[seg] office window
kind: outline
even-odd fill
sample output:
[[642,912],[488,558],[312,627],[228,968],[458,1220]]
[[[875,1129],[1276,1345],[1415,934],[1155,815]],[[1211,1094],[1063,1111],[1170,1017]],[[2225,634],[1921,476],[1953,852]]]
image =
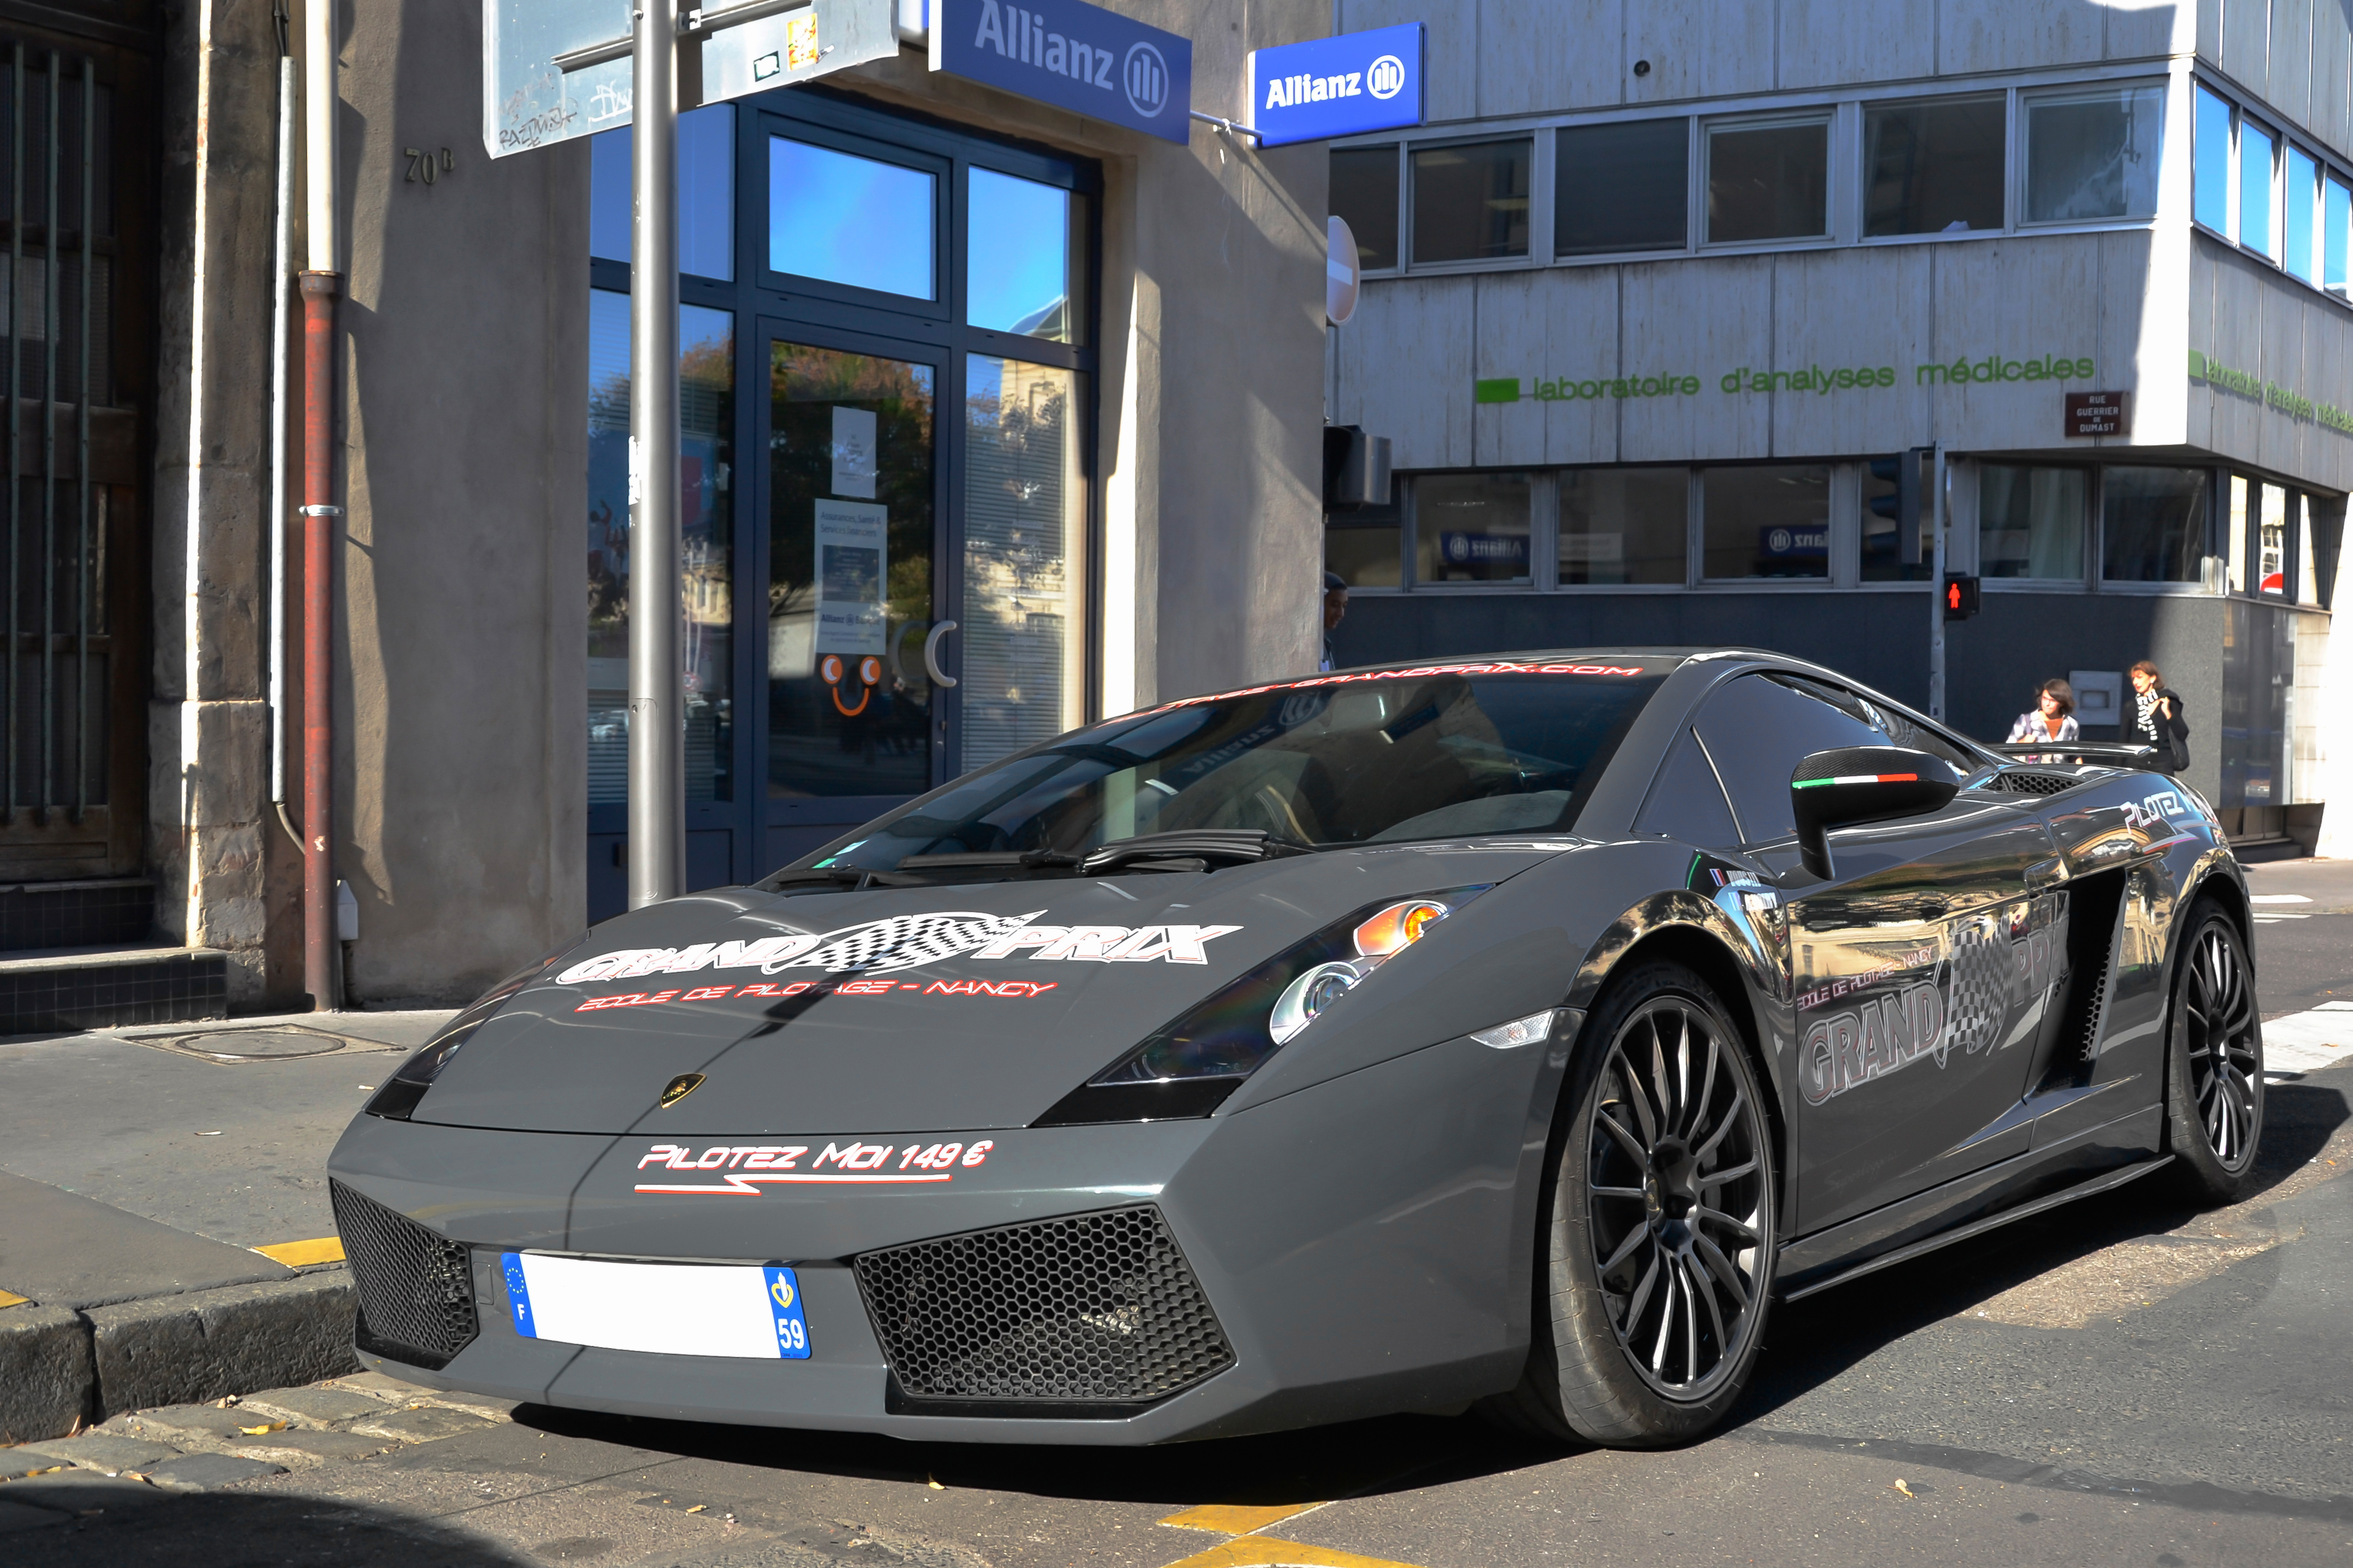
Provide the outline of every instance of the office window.
[[1514,258],[1527,255],[1533,142],[1522,140],[1417,149],[1411,154],[1413,205],[1411,258],[1415,264]]
[[[733,108],[721,103],[680,114],[677,128],[677,184],[679,261],[681,273],[723,280],[733,279]],[[630,129],[624,127],[591,138],[590,254],[594,258],[628,263],[631,259],[633,141]]]
[[1073,247],[1085,232],[1085,198],[1062,188],[974,166],[969,172],[965,318],[974,326],[1071,343],[1086,311],[1073,289],[1083,287],[1084,270]]
[[2347,290],[2348,226],[2353,224],[2353,189],[2332,175],[2324,179],[2322,201],[2321,280],[2325,288],[2341,294]]
[[1704,577],[1712,579],[1828,577],[1829,536],[1828,507],[1829,468],[1821,465],[1767,465],[1708,469],[1701,474]]
[[[1871,459],[1864,468],[1861,551],[1862,581],[1926,581],[1933,568],[1934,464],[1925,457],[1900,454]],[[1915,466],[1917,504],[1912,547],[1907,553],[1903,537],[1901,484],[1903,466],[1908,460]]]
[[1529,583],[1531,579],[1531,475],[1518,472],[1424,475],[1413,483],[1417,583],[1424,584],[1456,583]]
[[2244,476],[2232,475],[2227,481],[2227,537],[2225,546],[2225,586],[2230,593],[2247,592],[2250,544],[2250,504],[2254,489]]
[[2273,234],[2273,210],[2276,142],[2273,135],[2255,122],[2242,119],[2240,134],[2240,196],[2238,237],[2241,244],[2275,259],[2277,255]]
[[2283,202],[2284,265],[2293,274],[2308,282],[2316,282],[2318,276],[2314,245],[2316,211],[2318,199],[2318,171],[2315,159],[2291,142],[2286,151]]
[[2325,609],[2331,608],[2339,563],[2346,507],[2344,500],[2331,502],[2306,497],[2298,578],[2298,602]]
[[2266,484],[2261,488],[2261,508],[2257,542],[2256,592],[2268,595],[2283,595],[2286,593],[2285,568],[2294,500],[2283,487]]
[[2193,216],[2197,222],[2224,236],[2230,235],[2230,191],[2232,111],[2230,103],[2200,85],[2195,89],[2193,164]]
[[2005,99],[1998,95],[1872,105],[1864,109],[1865,237],[1997,229],[2003,226]]
[[1689,121],[1681,118],[1569,128],[1556,132],[1555,254],[1561,257],[1610,252],[1683,248],[1687,244]]
[[1707,128],[1707,240],[1713,244],[1823,237],[1827,232],[1827,121],[1713,126]]
[[1684,582],[1690,477],[1686,468],[1666,468],[1567,470],[1558,475],[1557,581],[1564,584],[1680,584]]
[[931,173],[781,137],[771,137],[769,266],[771,270],[922,300],[936,299],[934,258],[935,177]]
[[1351,587],[1398,587],[1402,580],[1401,509],[1394,500],[1387,505],[1326,514],[1325,568],[1339,574]]
[[1399,211],[1398,146],[1393,143],[1379,146],[1335,150],[1330,155],[1328,204],[1332,214],[1345,220],[1356,241],[1360,270],[1383,270],[1398,267]]
[[2149,217],[2156,212],[2164,89],[2160,84],[2103,89],[2030,100],[2026,106],[2026,219],[2031,222],[2075,222]]
[[2207,469],[2119,466],[2107,467],[2103,474],[2102,495],[2103,578],[2114,582],[2198,583],[2205,542],[2210,473]]
[[2088,471],[2069,468],[1982,463],[1978,469],[1978,572],[1983,577],[2083,580]]

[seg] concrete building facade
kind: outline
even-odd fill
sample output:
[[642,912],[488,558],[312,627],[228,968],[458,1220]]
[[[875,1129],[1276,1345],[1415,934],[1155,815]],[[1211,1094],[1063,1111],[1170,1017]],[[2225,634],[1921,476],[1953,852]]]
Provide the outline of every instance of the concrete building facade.
[[[2249,837],[2318,834],[2327,749],[2353,757],[2353,714],[2340,705],[2348,646],[2328,644],[2353,454],[2353,311],[2346,294],[2353,179],[2353,28],[2340,5],[2198,0],[2170,5],[2074,0],[1776,0],[1732,9],[1641,0],[1571,4],[1338,2],[1344,31],[1421,18],[1430,34],[1430,122],[1419,132],[1335,144],[1332,199],[1355,229],[1366,277],[1356,318],[1331,334],[1331,417],[1392,439],[1397,504],[1332,514],[1326,561],[1355,590],[1336,648],[1343,661],[1525,646],[1745,642],[1800,653],[1926,702],[1934,466],[1905,475],[1913,448],[1945,450],[1950,571],[1981,579],[1983,612],[1947,629],[1947,716],[1978,738],[2000,742],[2047,677],[2074,679],[2087,739],[2116,737],[2131,662],[2150,657],[2188,702],[2190,780]],[[1906,491],[1928,498],[1910,540]]]
[[[921,5],[900,6],[897,56],[694,113],[681,166],[689,716],[691,881],[746,881],[893,801],[1067,724],[1181,692],[1312,667],[1317,635],[1326,160],[1321,146],[1266,152],[1203,123],[1177,144],[928,70]],[[335,873],[349,889],[345,1002],[456,1001],[618,907],[614,630],[626,626],[627,499],[613,511],[614,321],[628,316],[628,249],[610,245],[609,175],[626,132],[493,158],[485,146],[480,0],[377,0],[338,8],[335,617]],[[22,700],[8,716],[29,760],[0,836],[0,924],[32,889],[71,917],[7,941],[50,966],[10,994],[20,1025],[301,1005],[300,776],[273,788],[273,718],[301,734],[300,691],[271,683],[303,634],[298,583],[283,644],[271,635],[271,534],[301,521],[271,510],[271,324],[279,69],[307,22],[301,3],[0,0],[0,37],[42,76],[58,59],[67,216],[18,239],[62,247],[66,361],[74,363],[78,72],[92,62],[94,136],[99,335],[112,331],[113,385],[19,395],[20,447],[37,448],[41,395],[69,434],[87,406],[99,436],[31,474],[27,516],[74,489],[77,459],[103,470],[81,535],[106,528],[98,653],[136,662],[113,710],[64,683],[95,622],[14,627]],[[1111,5],[1192,41],[1195,108],[1238,116],[1247,51],[1327,30],[1323,1],[1128,0]],[[67,756],[82,731],[112,789],[76,803]],[[827,685],[822,656],[863,654],[873,640],[879,681]],[[20,615],[37,615],[38,546],[19,545]],[[837,647],[818,627],[847,601],[871,612]],[[300,378],[286,432],[299,466]],[[65,704],[46,753],[37,716]]]

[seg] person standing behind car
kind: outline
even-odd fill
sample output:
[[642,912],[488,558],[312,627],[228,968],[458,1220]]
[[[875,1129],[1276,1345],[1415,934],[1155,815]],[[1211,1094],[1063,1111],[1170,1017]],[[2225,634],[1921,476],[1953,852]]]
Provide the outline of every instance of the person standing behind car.
[[2037,708],[2020,715],[2008,737],[2010,744],[2038,744],[2071,742],[2080,739],[2080,726],[2074,716],[2075,700],[2072,688],[2066,680],[2053,677],[2037,689]]
[[2184,716],[2184,704],[2179,694],[2164,685],[2160,670],[2151,660],[2144,659],[2131,666],[2129,673],[2136,695],[2131,717],[2126,728],[2125,741],[2155,748],[2157,754],[2152,765],[2168,773],[2181,772],[2189,764],[2187,740],[2189,731]]
[[1345,579],[1336,573],[1327,570],[1324,574],[1323,621],[1324,630],[1320,671],[1331,671],[1335,667],[1335,658],[1331,634],[1337,629],[1346,612],[1349,590]]

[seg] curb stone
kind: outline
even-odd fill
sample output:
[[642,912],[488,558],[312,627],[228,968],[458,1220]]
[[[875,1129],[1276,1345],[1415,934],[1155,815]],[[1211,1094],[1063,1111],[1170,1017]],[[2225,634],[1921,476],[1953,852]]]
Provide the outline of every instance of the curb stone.
[[90,1411],[95,1381],[90,1326],[80,1314],[68,1308],[25,1305],[0,1311],[0,1444],[62,1436],[73,1431]]
[[352,1344],[355,1302],[348,1268],[335,1268],[284,1281],[210,1289],[90,1310],[96,1386],[95,1409],[100,1416],[148,1407],[209,1402],[227,1395],[321,1381],[358,1366]]
[[358,1371],[352,1341],[355,1304],[347,1267],[311,1270],[292,1279],[153,1298],[85,1310],[27,1304],[0,1311],[0,1445],[65,1437],[89,1422],[128,1410],[209,1402],[229,1395],[309,1384]]

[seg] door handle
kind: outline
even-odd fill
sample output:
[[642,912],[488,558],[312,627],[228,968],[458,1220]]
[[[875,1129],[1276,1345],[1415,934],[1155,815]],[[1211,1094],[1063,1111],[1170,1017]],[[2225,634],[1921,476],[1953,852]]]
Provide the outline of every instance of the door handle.
[[959,626],[955,620],[944,620],[935,624],[927,636],[923,647],[923,658],[926,672],[934,686],[944,689],[955,688],[959,682],[943,670],[937,659],[937,652],[941,638]]

